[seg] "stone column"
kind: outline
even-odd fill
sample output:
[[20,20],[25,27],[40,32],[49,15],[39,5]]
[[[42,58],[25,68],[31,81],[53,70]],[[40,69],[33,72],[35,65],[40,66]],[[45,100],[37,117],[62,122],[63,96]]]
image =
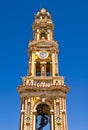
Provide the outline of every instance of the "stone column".
[[28,74],[30,77],[31,73],[31,62],[29,62],[28,69]]
[[53,120],[54,116],[53,113],[54,115],[54,110],[50,110],[51,116],[51,130],[54,130],[54,118]]
[[21,110],[21,125],[20,130],[23,130],[23,121],[24,111]]
[[23,127],[24,119],[24,100],[22,100],[21,109],[21,115],[20,126],[20,130],[23,130],[24,125]]
[[50,76],[52,76],[52,62],[50,62]]
[[30,103],[30,97],[28,98],[27,107],[27,115],[30,115],[30,105],[31,101]]
[[32,56],[32,70],[31,71],[33,77],[34,75],[34,64],[35,56],[34,58],[35,55],[33,51]]
[[59,74],[58,65],[59,65],[58,58],[58,53],[56,51],[55,56],[55,69],[56,67],[55,73],[58,74]]
[[51,29],[48,29],[47,39],[50,40],[52,40],[52,33]]
[[33,130],[36,130],[36,111],[37,110],[33,111]]
[[[56,100],[56,112],[57,118],[59,116],[60,118],[60,105],[58,97]],[[60,123],[56,123],[57,125],[56,130],[61,130],[61,124]]]
[[36,34],[36,39],[39,40],[40,40],[40,33],[38,28]]
[[63,125],[63,130],[68,130],[67,118],[66,109],[66,99],[63,98],[62,100],[63,104],[62,107],[63,105],[62,113]]
[[41,62],[41,76],[46,76],[46,62]]
[[34,62],[34,74],[36,77],[36,62]]
[[60,113],[60,108],[59,103],[59,99],[56,99],[56,114],[59,115]]
[[55,76],[55,55],[52,51],[52,76]]

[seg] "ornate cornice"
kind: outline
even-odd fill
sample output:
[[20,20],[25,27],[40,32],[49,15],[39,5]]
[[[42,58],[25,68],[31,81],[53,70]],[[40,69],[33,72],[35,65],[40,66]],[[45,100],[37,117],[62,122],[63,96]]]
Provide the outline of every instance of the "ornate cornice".
[[54,97],[54,96],[57,97],[66,97],[67,92],[68,94],[69,88],[66,84],[66,86],[62,85],[57,85],[59,86],[53,85],[48,88],[49,87],[42,87],[32,86],[34,85],[28,86],[29,85],[25,86],[20,86],[17,88],[19,93],[20,93],[21,96],[26,96],[24,95],[28,96],[27,95],[33,96],[37,95],[35,96],[41,96],[43,94],[47,95],[45,96]]

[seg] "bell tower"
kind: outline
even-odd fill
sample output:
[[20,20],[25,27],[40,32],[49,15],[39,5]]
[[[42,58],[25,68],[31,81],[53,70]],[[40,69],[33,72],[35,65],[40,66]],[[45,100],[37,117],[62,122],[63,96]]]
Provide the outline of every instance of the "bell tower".
[[27,76],[23,77],[22,78],[22,85],[18,86],[18,91],[20,95],[21,104],[20,119],[20,126],[19,130],[68,130],[67,123],[66,104],[66,95],[69,91],[69,87],[68,86],[64,84],[64,77],[63,77],[59,75],[58,64],[59,64],[58,60],[58,56],[59,50],[57,41],[54,40],[54,32],[53,34],[54,26],[51,16],[48,11],[43,8],[35,15],[35,19],[32,27],[33,29],[33,40],[29,41],[28,48],[28,53],[29,57],[28,64],[28,72]]

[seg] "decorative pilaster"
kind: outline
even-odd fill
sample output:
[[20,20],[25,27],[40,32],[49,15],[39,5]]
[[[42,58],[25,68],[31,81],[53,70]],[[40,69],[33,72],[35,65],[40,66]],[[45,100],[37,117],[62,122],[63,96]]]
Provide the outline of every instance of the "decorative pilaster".
[[34,58],[35,60],[34,55],[35,57],[34,51],[32,54],[32,68],[31,66],[32,70],[31,71],[33,77],[35,73],[34,68]]
[[56,53],[52,52],[52,76],[55,76],[55,54]]
[[36,130],[36,111],[33,111],[33,130]]
[[24,130],[24,99],[21,99],[21,111],[20,124],[20,130]]
[[27,115],[30,116],[31,108],[31,101],[30,97],[28,97],[27,106]]
[[66,99],[64,98],[62,98],[62,118],[63,126],[63,130],[68,130],[67,127],[67,123],[66,110]]
[[30,119],[30,130],[33,130],[33,104],[34,106],[33,101],[33,97],[30,98],[31,102],[31,106]]
[[56,100],[54,100],[54,119],[55,123],[54,121],[55,125],[55,130],[57,130],[56,118],[57,114],[56,109],[57,105],[56,107]]
[[24,110],[25,108],[24,115],[24,130],[26,130],[26,124],[27,112],[27,98],[23,99],[25,100],[24,103]]

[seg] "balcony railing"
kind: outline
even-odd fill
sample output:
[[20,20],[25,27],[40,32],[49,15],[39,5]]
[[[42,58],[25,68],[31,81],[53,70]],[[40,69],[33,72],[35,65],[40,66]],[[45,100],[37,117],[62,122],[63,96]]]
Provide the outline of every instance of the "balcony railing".
[[[64,78],[62,77],[58,77],[57,79],[53,79],[53,77],[49,76],[51,77],[34,77],[33,79],[29,78],[23,78],[23,86],[28,86],[33,87],[31,86],[36,87],[48,87],[55,86],[64,85]],[[53,82],[53,80],[54,80],[54,81]]]

